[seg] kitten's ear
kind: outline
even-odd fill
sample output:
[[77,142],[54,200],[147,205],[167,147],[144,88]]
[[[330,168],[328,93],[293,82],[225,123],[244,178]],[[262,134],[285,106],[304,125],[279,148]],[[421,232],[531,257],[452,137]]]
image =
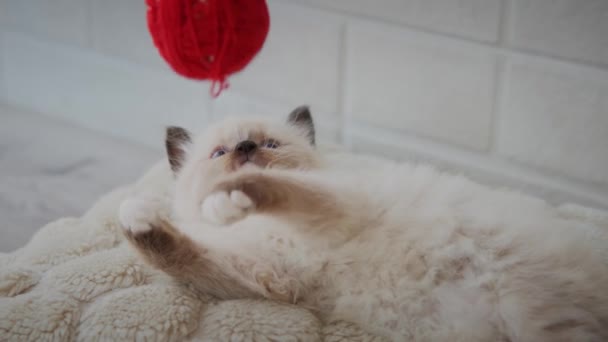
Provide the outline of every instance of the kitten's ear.
[[310,141],[311,145],[315,145],[315,130],[313,120],[308,106],[299,106],[290,113],[288,117],[288,123],[295,125],[304,129],[305,130]]
[[191,139],[190,134],[186,129],[179,127],[175,126],[171,126],[166,129],[165,145],[168,158],[171,168],[175,173],[180,169],[184,161],[186,154],[185,150],[186,146],[191,143]]

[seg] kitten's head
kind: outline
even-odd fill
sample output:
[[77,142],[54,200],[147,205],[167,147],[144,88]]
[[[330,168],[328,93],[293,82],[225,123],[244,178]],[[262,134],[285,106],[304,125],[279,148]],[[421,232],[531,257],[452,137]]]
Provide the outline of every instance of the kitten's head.
[[[303,106],[297,108],[290,113],[286,122],[275,122],[264,120],[231,119],[209,127],[203,134],[194,138],[185,129],[178,127],[168,127],[166,133],[166,149],[170,165],[177,177],[177,192],[192,191],[202,194],[204,186],[212,184],[219,178],[244,168],[253,168],[310,169],[316,167],[319,162],[315,148],[315,133],[313,121],[308,107]],[[185,195],[176,193],[176,197]]]

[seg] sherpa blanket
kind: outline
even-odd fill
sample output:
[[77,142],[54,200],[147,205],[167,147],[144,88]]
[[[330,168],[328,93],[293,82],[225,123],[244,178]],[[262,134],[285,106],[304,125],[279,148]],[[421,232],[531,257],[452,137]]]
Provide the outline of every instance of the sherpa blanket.
[[[308,310],[296,306],[261,300],[241,300],[219,301],[206,297],[172,282],[168,276],[144,263],[124,238],[118,219],[118,207],[123,199],[143,192],[168,197],[172,176],[166,162],[160,162],[135,184],[115,190],[104,196],[82,217],[60,219],[45,226],[34,235],[27,245],[11,254],[0,254],[0,341],[291,341],[381,341],[353,324],[342,322],[324,324]],[[368,161],[355,160],[341,152],[343,167],[373,165]]]
[[[261,300],[242,300],[218,301],[197,294],[186,287],[175,284],[164,274],[144,264],[125,240],[117,218],[118,207],[123,198],[143,192],[168,196],[169,184],[172,178],[168,166],[163,162],[155,166],[135,185],[115,190],[102,198],[81,218],[63,218],[47,225],[37,232],[26,246],[10,254],[0,254],[0,341],[174,341],[178,340],[219,341],[381,341],[353,324],[342,322],[322,323],[310,312],[300,307]],[[589,221],[591,226],[608,226],[608,215],[576,206],[565,206],[560,209],[565,217]],[[342,162],[344,167],[360,171],[379,162],[354,158],[344,153],[331,158]]]

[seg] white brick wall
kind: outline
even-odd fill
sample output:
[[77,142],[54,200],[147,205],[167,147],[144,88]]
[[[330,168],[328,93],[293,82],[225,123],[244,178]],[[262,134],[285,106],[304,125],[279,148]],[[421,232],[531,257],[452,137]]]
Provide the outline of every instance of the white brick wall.
[[338,105],[341,35],[342,19],[324,12],[295,5],[271,2],[272,29],[262,51],[252,64],[233,80],[234,88],[256,95],[295,105],[305,100],[323,112],[336,113]]
[[120,57],[135,63],[155,67],[168,68],[157,51],[146,29],[146,9],[145,0],[90,0],[91,12],[91,43],[93,48],[100,53]]
[[7,85],[7,97],[11,103],[64,119],[70,120],[92,128],[109,131],[115,134],[149,144],[160,145],[159,137],[163,135],[164,126],[171,122],[198,127],[202,126],[209,114],[209,101],[206,90],[196,83],[182,79],[171,73],[153,70],[105,57],[94,52],[56,45],[31,39],[21,34],[13,33],[4,35],[4,80]]
[[608,71],[589,70],[553,63],[528,61],[514,58],[508,67],[508,76],[505,87],[505,103],[498,132],[497,149],[500,154],[528,164],[549,169],[556,173],[577,178],[582,181],[595,182],[597,186],[607,189],[608,181]]
[[575,201],[608,209],[608,0],[323,0],[268,0],[273,25],[264,49],[248,68],[231,79],[231,88],[215,101],[208,98],[208,84],[188,81],[173,74],[156,53],[145,26],[144,0],[0,0],[0,93],[7,102],[160,147],[162,126],[177,123],[193,127],[230,115],[281,115],[302,102],[313,106],[322,139],[342,142],[354,150],[383,155],[398,159],[431,161],[443,167],[465,173],[484,182],[513,186],[543,196],[554,202]]
[[431,31],[460,36],[482,41],[495,42],[498,38],[501,1],[497,0],[381,0],[372,1],[365,0],[293,0],[302,3],[308,3],[329,9],[333,9],[343,12],[371,18],[378,21],[398,23]]
[[86,46],[88,43],[88,5],[87,1],[75,0],[55,0],[51,1],[29,0],[0,0],[3,2],[2,7],[2,21],[12,28],[24,32],[44,38],[50,38],[60,42],[81,46]]
[[445,142],[485,151],[489,144],[494,89],[495,59],[494,53],[450,39],[440,39],[424,34],[411,33],[401,29],[390,29],[382,25],[362,23],[353,23],[348,31],[347,70],[348,79],[345,85],[345,105],[354,120],[391,129],[397,129],[407,133],[436,138]]

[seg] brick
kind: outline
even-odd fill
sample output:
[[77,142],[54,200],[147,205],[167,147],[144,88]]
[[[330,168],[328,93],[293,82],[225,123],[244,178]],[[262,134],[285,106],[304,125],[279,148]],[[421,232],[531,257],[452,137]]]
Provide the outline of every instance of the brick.
[[314,4],[324,7],[367,16],[387,21],[410,25],[433,31],[456,35],[481,41],[492,42],[497,42],[500,19],[501,0],[467,0],[463,1],[443,0],[379,0],[375,1],[363,0],[299,0],[300,2]]
[[230,80],[233,87],[243,91],[279,102],[290,103],[308,103],[324,111],[335,112],[337,107],[340,36],[341,22],[335,17],[321,12],[287,4],[269,2],[272,21],[270,32],[264,47],[260,53],[247,68]]
[[510,67],[504,103],[498,133],[498,149],[501,154],[521,162],[585,181],[600,183],[607,189],[608,177],[608,73],[599,74],[593,71],[576,69],[570,70],[561,65],[554,66],[547,64],[516,60]]
[[159,67],[169,70],[168,66],[159,54],[147,29],[145,0],[92,0],[92,42],[95,49],[106,54],[122,57],[148,66]]
[[391,30],[373,25],[362,24],[352,27],[348,33],[348,58],[346,89],[346,112],[352,114],[352,118],[365,123],[397,130],[406,133],[434,138],[445,142],[480,150],[487,149],[491,132],[491,124],[495,75],[495,56],[483,49],[462,45],[447,39],[436,41],[427,35],[419,35],[400,30]]
[[549,54],[554,56],[568,58],[597,63],[608,64],[608,0],[516,0],[514,4],[512,44],[517,47]]
[[65,43],[81,46],[86,46],[88,42],[87,31],[87,2],[79,0],[58,0],[48,1],[26,0],[3,0],[3,20],[10,29],[32,34],[42,38],[46,38]]

